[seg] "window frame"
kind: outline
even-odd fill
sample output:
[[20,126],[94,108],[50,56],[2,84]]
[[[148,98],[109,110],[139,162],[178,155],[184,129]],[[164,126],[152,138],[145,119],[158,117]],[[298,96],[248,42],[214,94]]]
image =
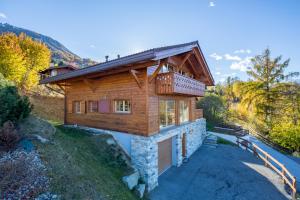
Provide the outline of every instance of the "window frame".
[[[178,121],[179,125],[180,125],[190,122],[190,111],[191,113],[190,108],[190,102],[187,100],[178,100]],[[181,112],[182,112],[181,108],[181,104],[182,102],[187,105],[188,109],[187,107],[187,120],[185,121],[181,121]]]
[[[96,100],[88,100],[88,106],[87,104],[88,109],[88,113],[97,113],[99,110],[99,104],[98,106],[99,102]],[[93,103],[96,103],[96,110],[93,110]]]
[[[77,114],[81,114],[82,112],[81,105],[81,101],[77,100],[76,100],[74,101],[73,102],[73,113]],[[77,106],[77,102],[79,106],[79,111],[77,111],[77,107],[76,104]]]
[[[178,119],[176,108],[177,110],[176,106],[177,108],[177,101],[174,99],[159,99],[159,126],[160,130],[166,129],[177,125],[177,117]],[[160,109],[160,105],[161,101],[164,101],[166,105],[165,104],[166,108],[166,111],[168,110],[167,105],[166,101],[167,102],[170,101],[174,102],[174,123],[170,124],[167,123],[167,120],[166,121],[166,126],[162,126],[161,123],[160,118],[160,114],[161,110]],[[168,113],[169,112],[165,112],[165,117],[167,118],[168,114]]]
[[[113,103],[114,107],[114,113],[121,114],[131,114],[132,112],[132,103],[131,99],[114,99],[114,105]],[[122,101],[123,103],[122,110],[117,110],[118,107],[117,103],[119,102]],[[126,104],[125,103],[125,102],[129,102],[129,110],[127,111],[125,111]]]

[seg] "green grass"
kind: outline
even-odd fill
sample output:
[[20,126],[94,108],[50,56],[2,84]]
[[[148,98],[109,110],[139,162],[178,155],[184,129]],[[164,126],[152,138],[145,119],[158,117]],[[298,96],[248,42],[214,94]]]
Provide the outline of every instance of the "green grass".
[[44,163],[47,167],[51,181],[51,191],[56,193],[62,196],[62,199],[138,199],[131,191],[129,191],[120,179],[124,176],[132,171],[120,157],[116,149],[106,144],[106,139],[112,136],[106,135],[100,135],[96,136],[89,134],[85,131],[73,128],[67,128],[57,124],[55,125],[57,132],[51,137],[51,143],[45,144],[36,143],[39,152]]
[[230,145],[235,146],[237,145],[232,142],[224,139],[220,137],[218,137],[217,142],[219,144]]

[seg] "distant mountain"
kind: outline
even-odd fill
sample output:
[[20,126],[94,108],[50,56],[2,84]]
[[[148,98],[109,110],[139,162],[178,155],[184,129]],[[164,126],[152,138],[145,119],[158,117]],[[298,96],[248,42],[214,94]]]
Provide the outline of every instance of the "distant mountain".
[[5,23],[0,23],[0,34],[3,33],[8,32],[12,32],[18,35],[22,32],[31,37],[35,40],[41,41],[46,44],[51,51],[52,53],[52,62],[55,63],[59,63],[62,61],[65,63],[73,63],[77,65],[79,67],[84,67],[96,64],[96,62],[90,59],[86,58],[82,58],[72,52],[59,42],[55,40],[50,37],[37,33],[33,31],[13,26],[9,24]]

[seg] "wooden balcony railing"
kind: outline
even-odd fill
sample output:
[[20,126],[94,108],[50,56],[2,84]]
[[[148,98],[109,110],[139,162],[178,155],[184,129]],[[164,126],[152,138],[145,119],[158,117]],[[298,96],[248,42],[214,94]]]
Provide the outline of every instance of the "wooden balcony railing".
[[187,77],[175,72],[170,72],[166,73],[158,74],[158,75],[156,79],[156,90],[157,94],[180,94],[192,96],[204,96],[205,85],[201,82],[191,78]]

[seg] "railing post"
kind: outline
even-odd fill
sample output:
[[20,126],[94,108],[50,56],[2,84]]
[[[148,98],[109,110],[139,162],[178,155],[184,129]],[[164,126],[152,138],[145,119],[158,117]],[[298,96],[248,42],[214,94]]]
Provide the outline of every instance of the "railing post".
[[267,162],[268,160],[268,156],[269,155],[265,154],[265,160],[266,158],[265,164],[266,168],[268,166]]
[[297,178],[293,177],[293,183],[292,184],[293,186],[292,191],[293,189],[292,196],[293,200],[296,200],[296,189],[297,191],[296,179]]
[[282,167],[282,176],[284,184],[286,184],[286,182],[284,178],[285,176],[285,168],[284,170],[285,166],[284,165],[280,166]]

